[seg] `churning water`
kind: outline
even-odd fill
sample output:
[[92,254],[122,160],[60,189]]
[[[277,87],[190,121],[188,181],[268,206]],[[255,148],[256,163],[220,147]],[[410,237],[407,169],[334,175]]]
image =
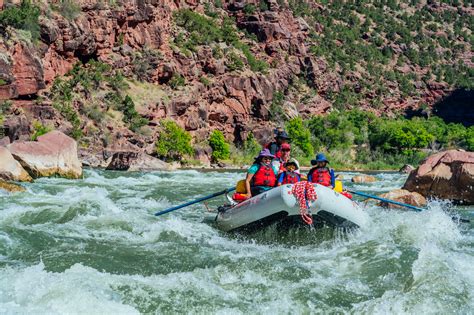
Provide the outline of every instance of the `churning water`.
[[[0,193],[0,313],[70,314],[206,313],[233,314],[364,313],[468,314],[474,312],[474,223],[460,224],[450,218],[455,212],[473,220],[474,208],[452,208],[449,204],[433,201],[429,205],[429,210],[422,213],[397,210],[385,210],[369,203],[365,207],[373,219],[368,228],[347,233],[328,228],[314,231],[304,229],[282,233],[272,228],[245,236],[222,233],[203,221],[206,211],[202,205],[196,205],[159,217],[152,216],[154,212],[231,186],[242,174],[231,172],[206,172],[188,171],[145,173],[127,173],[87,170],[84,179],[75,181],[51,178],[41,179],[26,185],[27,192],[10,195]],[[377,193],[401,187],[405,178],[398,174],[380,173],[378,183],[351,186],[358,191]],[[224,200],[220,196],[208,204],[213,209]]]

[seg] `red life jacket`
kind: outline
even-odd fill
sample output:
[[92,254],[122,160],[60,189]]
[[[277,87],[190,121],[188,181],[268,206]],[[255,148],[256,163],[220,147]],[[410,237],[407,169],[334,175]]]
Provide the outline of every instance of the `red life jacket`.
[[271,164],[267,166],[267,165],[260,164],[259,168],[252,178],[251,185],[252,186],[263,186],[272,187],[276,186],[276,183],[277,179]]
[[282,184],[293,184],[297,182],[299,182],[300,178],[299,174],[295,173],[296,172],[291,172],[285,171]]
[[316,167],[311,169],[308,175],[308,179],[311,175],[311,182],[320,184],[324,186],[330,186],[331,184],[331,177],[330,173],[329,168],[326,167],[322,168],[316,168]]

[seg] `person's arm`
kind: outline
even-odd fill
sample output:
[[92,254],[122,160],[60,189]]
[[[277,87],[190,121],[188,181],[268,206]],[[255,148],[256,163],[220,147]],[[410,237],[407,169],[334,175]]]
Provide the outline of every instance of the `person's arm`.
[[335,174],[333,169],[330,169],[331,182],[331,186],[333,186],[330,188],[334,188],[335,186]]
[[277,186],[280,186],[282,183],[284,179],[284,173],[280,173],[280,174],[277,181]]
[[312,169],[310,169],[309,173],[308,171],[307,180],[308,182],[312,182]]
[[254,174],[248,173],[247,174],[245,181],[246,190],[246,194],[248,198],[252,197],[251,189],[250,184],[252,177],[253,179]]

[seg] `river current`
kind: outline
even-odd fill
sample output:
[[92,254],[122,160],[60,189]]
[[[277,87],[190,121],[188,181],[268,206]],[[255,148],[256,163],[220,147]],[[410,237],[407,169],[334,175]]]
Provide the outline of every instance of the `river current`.
[[[375,314],[474,314],[474,223],[460,223],[450,217],[460,214],[465,218],[474,219],[474,208],[456,208],[447,203],[434,200],[429,203],[429,210],[421,213],[399,210],[385,210],[369,202],[363,206],[372,218],[367,228],[346,233],[333,228],[292,230],[284,232],[271,228],[248,235],[225,234],[202,219],[209,215],[202,203],[158,217],[153,216],[154,212],[230,187],[243,176],[241,172],[204,172],[192,171],[129,173],[86,169],[83,180],[43,178],[26,185],[27,192],[14,194],[0,193],[0,314],[137,314],[141,313],[264,314],[356,313]],[[406,177],[396,173],[378,173],[376,183],[352,185],[348,182],[353,173],[343,173],[344,184],[356,190],[376,194],[401,187]],[[224,202],[224,197],[218,197],[207,204],[211,209]]]

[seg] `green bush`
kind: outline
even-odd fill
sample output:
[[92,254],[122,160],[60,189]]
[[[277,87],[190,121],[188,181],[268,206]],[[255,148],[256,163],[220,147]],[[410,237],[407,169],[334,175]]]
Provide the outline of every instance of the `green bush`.
[[53,6],[52,8],[57,11],[65,18],[70,21],[74,20],[76,18],[80,15],[81,11],[81,7],[73,0],[60,0],[58,4]]
[[309,130],[304,126],[301,118],[294,118],[289,121],[286,125],[286,129],[289,135],[292,140],[292,144],[301,150],[305,157],[311,157],[314,153],[314,148],[311,142],[311,135]]
[[283,108],[284,100],[284,96],[283,92],[279,91],[278,91],[274,93],[271,105],[270,106],[270,112],[269,110],[270,119],[276,122],[286,121],[287,117],[285,113]]
[[225,160],[230,158],[230,147],[228,143],[226,141],[224,136],[222,132],[218,130],[214,130],[210,135],[209,140],[209,144],[212,149],[212,160],[216,162],[220,160]]
[[123,119],[124,122],[128,124],[130,129],[135,132],[136,132],[142,127],[148,124],[148,120],[145,118],[141,117],[135,108],[135,105],[131,97],[127,95],[124,99],[121,105],[120,109],[123,113],[124,114]]
[[184,77],[181,75],[177,73],[173,73],[172,77],[168,83],[168,85],[174,89],[176,89],[181,86],[185,86],[186,82]]
[[34,121],[32,125],[33,125],[34,132],[31,138],[32,141],[36,141],[38,137],[43,135],[53,130],[54,129],[50,126],[46,126],[42,124],[42,123],[38,121]]
[[474,152],[474,126],[472,126],[467,130],[466,134],[465,143],[466,141],[466,146],[467,150]]
[[4,33],[7,26],[10,26],[14,28],[23,30],[31,32],[31,37],[35,40],[39,38],[40,33],[40,29],[39,25],[38,20],[40,13],[39,7],[34,4],[29,0],[23,0],[19,6],[9,6],[0,11],[0,32]]
[[156,151],[159,156],[167,160],[180,160],[186,155],[191,155],[194,151],[191,145],[191,135],[182,128],[175,122],[171,120],[164,120],[160,122],[161,127],[161,131],[158,139],[156,143]]
[[253,134],[254,133],[249,133],[246,140],[244,142],[242,147],[244,152],[244,155],[250,160],[257,156],[260,151],[262,147],[255,138]]

